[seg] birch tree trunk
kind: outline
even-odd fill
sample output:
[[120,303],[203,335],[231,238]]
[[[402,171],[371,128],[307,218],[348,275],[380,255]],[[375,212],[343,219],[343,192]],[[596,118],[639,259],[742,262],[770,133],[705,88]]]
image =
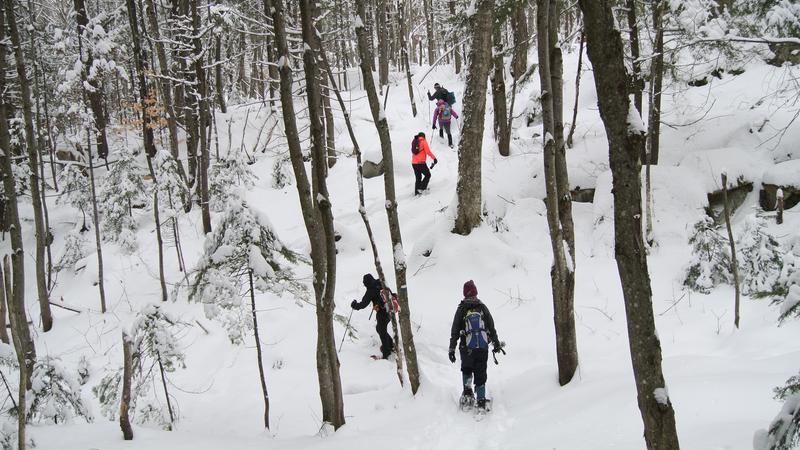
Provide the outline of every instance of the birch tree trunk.
[[674,413],[666,388],[661,365],[661,346],[656,332],[652,304],[652,295],[641,225],[641,169],[640,156],[646,142],[642,134],[629,132],[628,116],[634,108],[629,99],[623,47],[620,31],[615,27],[611,1],[579,0],[584,19],[588,54],[593,67],[602,69],[594,72],[599,108],[609,143],[609,151],[614,199],[615,253],[626,309],[628,336],[637,391],[637,399],[643,422],[645,442],[649,450],[679,450],[679,445]]
[[[293,78],[289,60],[290,56],[287,40],[283,0],[264,0],[266,10],[271,12],[275,34],[275,40],[280,78],[280,96],[283,113],[284,127],[304,222],[310,242],[315,297],[317,308],[317,369],[324,422],[332,424],[337,429],[345,423],[340,382],[337,365],[334,376],[330,369],[326,345],[333,349],[333,357],[336,357],[334,340],[325,343],[327,335],[325,324],[319,323],[327,311],[325,285],[328,270],[326,232],[322,223],[321,210],[317,208],[312,197],[311,187],[305,170],[296,121],[292,90]],[[330,311],[334,310],[330,304]]]
[[[365,27],[356,27],[359,54],[361,59],[360,66],[374,123],[377,129],[381,144],[382,157],[384,168],[384,183],[387,213],[394,260],[394,267],[397,286],[398,300],[400,307],[400,325],[405,356],[412,393],[416,394],[420,384],[420,379],[411,323],[405,257],[402,241],[395,189],[392,146],[387,120],[376,91],[373,76],[368,64],[372,57],[369,50]],[[356,0],[356,13],[364,24],[366,19],[364,0]]]
[[464,95],[463,126],[458,151],[459,159],[457,188],[457,209],[453,233],[467,235],[480,224],[482,216],[482,205],[481,158],[484,127],[487,80],[491,63],[491,43],[492,15],[494,3],[492,0],[477,0],[475,12],[470,19],[472,34],[471,38],[472,42],[469,55],[467,80]]
[[40,315],[44,332],[50,331],[53,322],[49,299],[45,266],[46,255],[45,250],[48,232],[45,228],[42,207],[42,194],[40,190],[39,169],[39,151],[38,142],[34,128],[34,122],[32,110],[31,90],[22,49],[22,44],[15,16],[13,0],[4,0],[6,16],[5,18],[9,29],[20,90],[24,121],[25,137],[25,144],[27,149],[30,172],[29,185],[34,215],[34,227],[36,242],[35,269]]

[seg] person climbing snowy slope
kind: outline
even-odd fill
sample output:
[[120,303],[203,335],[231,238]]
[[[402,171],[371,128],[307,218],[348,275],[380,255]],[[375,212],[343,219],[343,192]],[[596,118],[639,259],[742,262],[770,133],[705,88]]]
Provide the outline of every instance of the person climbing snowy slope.
[[[462,409],[470,409],[475,402],[475,394],[477,397],[477,407],[481,410],[487,409],[486,388],[489,344],[493,344],[493,352],[501,351],[503,345],[498,339],[493,318],[488,308],[477,297],[478,292],[474,280],[468,280],[463,287],[463,298],[457,309],[452,323],[448,357],[453,364],[456,360],[455,351],[456,342],[459,341],[459,347],[463,387],[460,403]],[[475,389],[473,393],[473,381]]]
[[353,300],[350,306],[355,310],[360,310],[366,308],[371,302],[376,313],[377,324],[376,329],[381,342],[380,350],[382,359],[387,359],[394,349],[393,341],[387,330],[387,326],[391,320],[389,313],[384,306],[384,302],[381,296],[381,282],[368,273],[363,276],[363,281],[366,291],[360,302]]
[[453,142],[450,127],[452,118],[459,119],[457,112],[444,100],[439,100],[435,109],[434,108],[433,123],[433,129],[436,129],[437,120],[438,118],[439,130],[439,134],[440,138],[443,138],[443,134],[446,132],[448,140],[448,146],[453,149]]
[[414,195],[420,195],[427,189],[431,175],[430,171],[427,165],[427,157],[433,158],[433,163],[431,169],[439,162],[430,149],[424,133],[420,132],[412,139],[412,167],[414,171],[415,179],[415,186]]

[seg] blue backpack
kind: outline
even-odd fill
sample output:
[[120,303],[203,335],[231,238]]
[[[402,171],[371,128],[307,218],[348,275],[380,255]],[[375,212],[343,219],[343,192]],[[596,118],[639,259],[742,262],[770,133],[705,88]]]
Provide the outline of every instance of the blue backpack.
[[465,329],[464,327],[466,346],[469,349],[488,349],[488,335],[484,325],[483,314],[481,310],[468,310],[465,315],[464,319],[465,323]]
[[440,110],[439,117],[440,121],[445,122],[445,123],[450,122],[451,118],[451,109],[449,104],[445,103],[441,105],[440,106],[439,112]]

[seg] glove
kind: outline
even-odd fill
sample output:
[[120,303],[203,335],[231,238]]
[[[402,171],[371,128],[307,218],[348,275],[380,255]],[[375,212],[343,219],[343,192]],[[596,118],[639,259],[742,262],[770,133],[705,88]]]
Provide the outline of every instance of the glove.
[[434,130],[438,128],[436,126],[435,123],[432,127],[433,130],[434,128]]
[[352,309],[356,309],[357,305],[357,301],[355,300],[354,299],[351,303],[351,307]]
[[455,349],[451,349],[453,348],[449,349],[448,356],[451,363],[455,363],[456,359],[455,354]]
[[435,161],[431,164],[430,169],[433,169],[434,167],[438,162],[438,160],[436,159],[433,160]]

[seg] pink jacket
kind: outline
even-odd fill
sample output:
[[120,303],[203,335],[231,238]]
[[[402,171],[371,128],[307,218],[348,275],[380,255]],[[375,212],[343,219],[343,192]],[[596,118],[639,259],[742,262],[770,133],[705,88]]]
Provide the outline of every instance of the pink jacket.
[[[440,124],[445,123],[450,123],[450,117],[446,118],[440,117],[440,113],[443,109],[444,105],[448,104],[443,100],[439,100],[436,105],[436,107],[434,110],[433,121],[433,125],[436,125],[437,121],[437,117]],[[459,117],[455,110],[450,106],[450,113],[451,117],[458,119]]]

